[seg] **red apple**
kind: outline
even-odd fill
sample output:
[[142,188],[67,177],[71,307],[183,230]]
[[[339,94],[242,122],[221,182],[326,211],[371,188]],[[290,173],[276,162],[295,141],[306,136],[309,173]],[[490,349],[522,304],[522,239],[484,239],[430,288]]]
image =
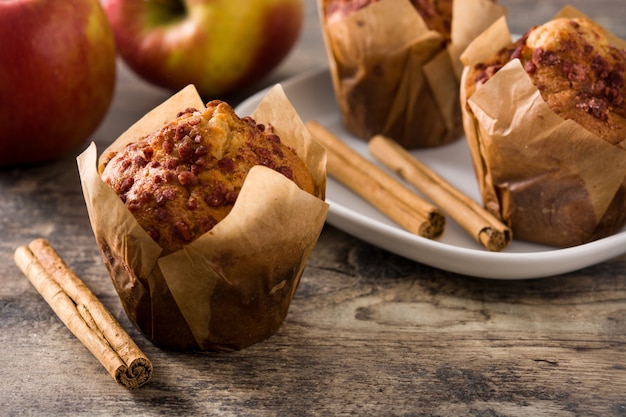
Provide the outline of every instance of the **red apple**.
[[98,0],[0,0],[0,166],[48,161],[67,154],[88,138],[99,125],[107,112],[114,92],[116,64],[115,45],[111,28]]
[[101,0],[114,31],[119,54],[131,69],[142,78],[156,85],[172,90],[176,90],[193,83],[204,98],[215,98],[237,92],[264,77],[282,61],[294,45],[300,33],[303,17],[303,5],[301,0]]

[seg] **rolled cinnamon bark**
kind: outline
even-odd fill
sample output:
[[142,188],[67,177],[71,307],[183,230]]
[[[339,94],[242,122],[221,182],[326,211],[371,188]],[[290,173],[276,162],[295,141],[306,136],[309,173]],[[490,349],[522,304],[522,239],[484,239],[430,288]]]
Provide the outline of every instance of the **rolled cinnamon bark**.
[[345,144],[331,132],[315,121],[310,121],[306,125],[313,136],[327,151],[327,164],[328,173],[367,201],[406,230],[414,234],[431,239],[438,237],[442,234],[445,226],[445,218],[438,209],[421,198],[394,178],[369,161]]
[[459,190],[454,187],[414,157],[402,147],[394,141],[378,134],[369,141],[369,150],[372,155],[427,197],[438,207],[455,221],[478,242],[490,251],[500,251],[506,248],[512,239],[512,233],[509,227],[505,225],[494,216]]
[[152,364],[118,322],[79,277],[75,275],[44,238],[32,241],[28,246],[21,246],[16,249],[14,256],[15,262],[61,320],[70,330],[101,363],[113,378],[120,384],[130,389],[142,386],[150,379],[153,370]]

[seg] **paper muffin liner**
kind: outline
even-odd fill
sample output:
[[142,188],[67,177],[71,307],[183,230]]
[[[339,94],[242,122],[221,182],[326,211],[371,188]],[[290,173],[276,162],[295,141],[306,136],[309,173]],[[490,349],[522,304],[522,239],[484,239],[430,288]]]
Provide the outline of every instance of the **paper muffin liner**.
[[334,90],[345,129],[357,137],[367,141],[377,133],[389,137],[407,148],[424,148],[442,145],[460,138],[462,131],[461,112],[459,106],[459,80],[462,66],[459,60],[460,54],[473,38],[506,12],[503,7],[489,0],[466,0],[453,2],[451,39],[448,44],[441,33],[428,29],[425,22],[409,1],[403,0],[382,0],[367,6],[338,21],[326,22],[322,0],[318,0],[318,10]]
[[[465,89],[465,79],[470,68],[476,63],[485,61],[513,41],[504,16],[496,22],[468,46],[462,57],[465,67],[461,83],[461,103],[464,127],[484,206],[511,227],[517,239],[559,247],[569,247],[601,238],[620,230],[626,220],[626,141],[615,146],[588,131],[572,120],[564,120],[548,106],[517,59],[504,66],[468,99]],[[555,17],[585,17],[582,13],[572,7],[566,7]],[[609,35],[614,44],[624,46],[624,41]]]
[[[312,139],[280,85],[271,89],[251,116],[259,123],[271,124],[283,143],[293,147],[312,173],[315,185],[315,195],[308,194],[283,175],[263,166],[255,166],[249,172],[232,211],[211,230],[178,251],[164,255],[161,247],[152,240],[115,193],[101,178],[102,162],[98,163],[96,145],[92,144],[77,159],[83,191],[93,231],[104,262],[129,318],[153,343],[164,348],[181,351],[224,351],[241,349],[267,338],[277,332],[285,318],[309,256],[319,237],[329,208],[324,200],[326,183],[325,150]],[[102,154],[100,159],[172,121],[180,110],[190,107],[201,109],[205,107],[196,90],[190,85],[147,114],[123,134]]]

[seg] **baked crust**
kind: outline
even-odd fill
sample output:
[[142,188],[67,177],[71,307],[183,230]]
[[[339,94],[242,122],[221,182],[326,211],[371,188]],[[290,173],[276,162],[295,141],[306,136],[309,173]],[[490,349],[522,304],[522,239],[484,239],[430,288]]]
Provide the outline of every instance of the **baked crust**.
[[177,119],[155,132],[127,146],[116,154],[109,156],[101,175],[102,179],[117,193],[138,222],[167,253],[176,251],[210,230],[231,211],[248,172],[254,165],[262,165],[273,169],[291,179],[303,190],[314,194],[314,181],[307,167],[293,149],[282,143],[269,125],[258,124],[250,117],[239,118],[230,105],[222,101],[215,100],[208,103],[205,110],[187,109],[178,115]]
[[[452,0],[409,0],[421,16],[429,29],[434,30],[443,35],[448,41],[450,37],[452,16]],[[324,0],[324,12],[328,22],[341,19],[379,0]]]
[[599,137],[614,145],[621,144],[626,136],[626,86],[624,79],[626,72],[626,51],[611,45],[606,36],[604,29],[587,19],[558,18],[539,26],[531,28],[523,37],[500,51],[488,61],[476,64],[471,68],[467,78],[466,90],[468,98],[501,68],[513,59],[519,59],[526,72],[550,108],[564,119],[574,121]]

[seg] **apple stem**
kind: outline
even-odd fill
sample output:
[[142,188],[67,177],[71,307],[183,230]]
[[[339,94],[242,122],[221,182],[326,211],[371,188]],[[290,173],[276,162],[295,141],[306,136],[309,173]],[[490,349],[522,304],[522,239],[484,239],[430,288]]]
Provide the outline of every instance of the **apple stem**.
[[154,3],[158,4],[169,9],[178,14],[185,12],[185,5],[183,1],[177,0],[149,0]]

